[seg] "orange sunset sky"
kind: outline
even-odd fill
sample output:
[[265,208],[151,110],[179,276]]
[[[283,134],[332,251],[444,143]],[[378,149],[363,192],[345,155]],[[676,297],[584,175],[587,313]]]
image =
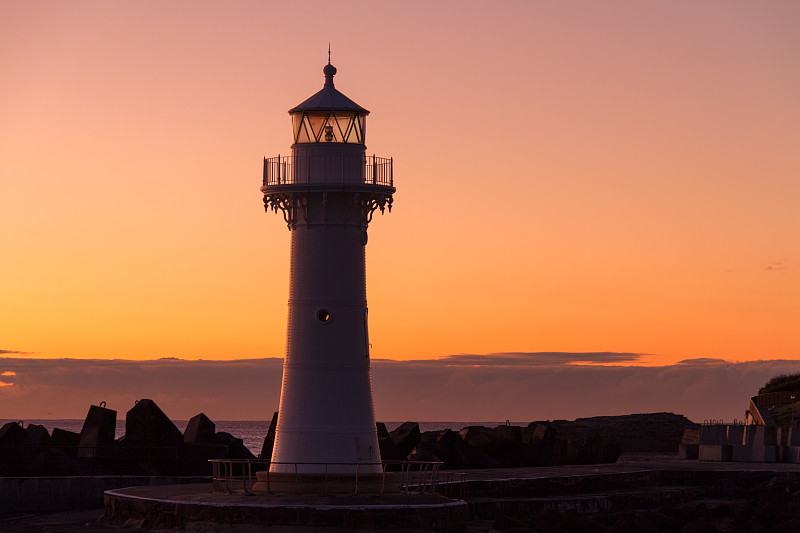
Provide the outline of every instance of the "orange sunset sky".
[[249,359],[284,356],[289,276],[289,232],[280,215],[264,212],[261,195],[262,158],[289,154],[292,134],[287,111],[321,88],[330,40],[337,88],[368,110],[367,153],[393,158],[396,192],[393,213],[373,218],[366,255],[372,355],[374,359],[425,360],[466,353],[531,352],[626,352],[645,354],[636,364],[667,365],[693,357],[734,361],[800,358],[800,2],[607,1],[601,2],[315,2],[93,1],[60,2],[3,0],[0,9],[0,351],[27,357],[95,359]]

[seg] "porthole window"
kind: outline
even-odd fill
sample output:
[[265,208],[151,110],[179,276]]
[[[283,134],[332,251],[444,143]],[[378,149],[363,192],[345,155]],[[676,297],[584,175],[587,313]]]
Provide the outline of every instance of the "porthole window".
[[330,320],[331,316],[328,310],[326,309],[319,309],[317,312],[316,316],[318,321],[322,323],[328,323]]

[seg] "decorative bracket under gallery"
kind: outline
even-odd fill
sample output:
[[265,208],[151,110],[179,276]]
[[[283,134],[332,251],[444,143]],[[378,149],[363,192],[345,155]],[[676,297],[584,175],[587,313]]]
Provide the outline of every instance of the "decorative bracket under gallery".
[[299,213],[298,210],[302,209],[305,218],[307,218],[306,214],[307,206],[305,195],[297,195],[293,193],[271,193],[264,195],[263,199],[266,211],[272,210],[274,212],[281,211],[288,228],[291,230],[295,229]]
[[391,194],[377,193],[356,193],[354,200],[359,204],[361,216],[361,226],[366,230],[373,217],[375,210],[380,209],[382,214],[387,207],[391,213],[393,198]]

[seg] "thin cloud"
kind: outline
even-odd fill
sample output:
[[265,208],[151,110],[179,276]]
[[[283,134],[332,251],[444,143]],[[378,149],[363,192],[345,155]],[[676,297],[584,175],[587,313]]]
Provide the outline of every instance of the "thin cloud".
[[21,351],[11,350],[0,349],[0,354],[5,354],[26,355],[30,355],[36,352],[25,352]]
[[786,265],[781,261],[774,261],[767,265],[765,270],[770,271],[779,271],[786,270]]
[[597,364],[630,364],[639,361],[645,354],[609,352],[589,352],[581,353],[559,352],[502,352],[489,354],[461,354],[447,356],[438,360],[448,365],[455,366],[542,366],[546,367],[551,366]]
[[686,359],[682,360],[677,363],[679,365],[710,365],[725,364],[726,362],[725,360],[716,358],[696,358],[692,359]]

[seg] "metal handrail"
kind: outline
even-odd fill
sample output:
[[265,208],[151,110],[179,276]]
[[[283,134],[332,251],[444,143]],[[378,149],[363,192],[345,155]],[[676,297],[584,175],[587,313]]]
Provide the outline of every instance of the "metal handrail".
[[360,154],[305,154],[301,155],[279,156],[264,159],[263,186],[289,185],[315,183],[353,183],[354,173],[357,183],[393,187],[393,159]]
[[[359,469],[366,467],[379,467],[381,476],[380,494],[384,492],[388,474],[398,473],[401,492],[436,493],[439,489],[439,481],[441,462],[435,461],[384,461],[380,463],[329,463],[307,462],[272,462],[266,459],[209,459],[212,466],[212,480],[215,491],[252,493],[252,487],[257,480],[256,472],[266,471],[266,481],[269,492],[270,478],[269,466],[274,465],[290,465],[294,470],[294,482],[296,491],[303,474],[301,467],[313,466],[324,472],[316,472],[324,475],[324,491],[327,495],[329,488],[329,467],[349,466],[355,467],[354,486],[354,493],[358,494],[360,478],[364,478]],[[448,477],[448,483],[453,483],[453,474]],[[464,474],[454,474],[463,478]],[[256,470],[258,466],[265,467]]]

